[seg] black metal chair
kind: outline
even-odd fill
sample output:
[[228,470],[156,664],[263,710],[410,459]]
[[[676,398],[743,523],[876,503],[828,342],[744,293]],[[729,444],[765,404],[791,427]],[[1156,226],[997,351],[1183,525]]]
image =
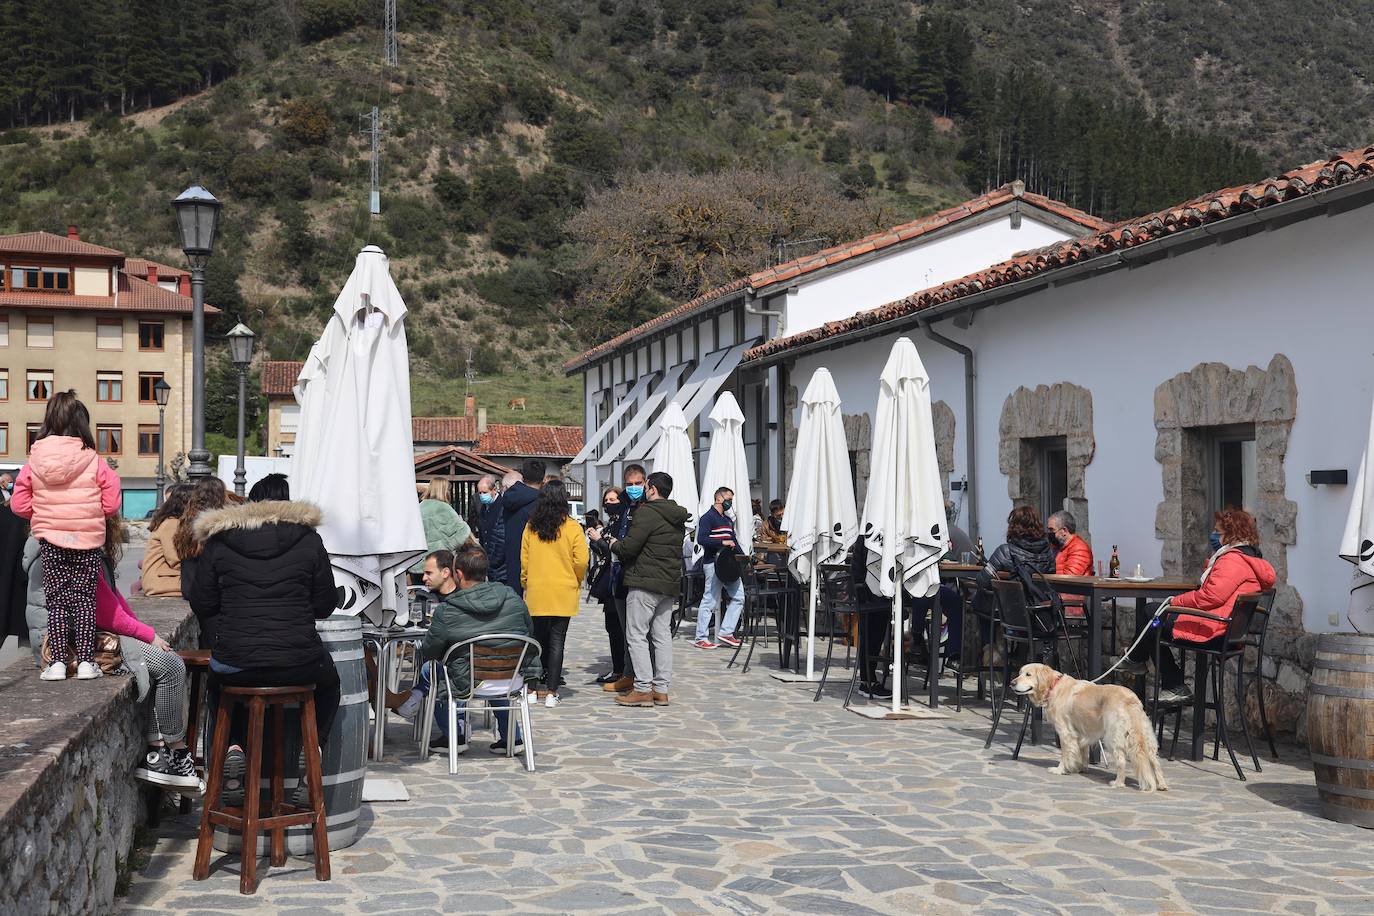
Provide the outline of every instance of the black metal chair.
[[[1155,650],[1154,708],[1158,710],[1160,685],[1158,675],[1161,652],[1170,648],[1203,656],[1206,660],[1205,678],[1207,683],[1194,685],[1194,690],[1204,690],[1203,715],[1208,708],[1214,711],[1215,721],[1213,760],[1218,760],[1220,747],[1223,743],[1240,780],[1247,780],[1231,744],[1225,701],[1226,666],[1234,658],[1242,668],[1254,617],[1258,613],[1267,616],[1267,609],[1261,610],[1262,593],[1237,596],[1229,619],[1189,608],[1166,607],[1160,616],[1160,627],[1171,628],[1179,619],[1207,620],[1224,624],[1226,628],[1222,639],[1213,643],[1199,643],[1173,638],[1157,640]],[[1256,771],[1260,773],[1261,767],[1253,747],[1242,707],[1240,717],[1242,734]],[[1182,719],[1181,714],[1175,717],[1175,727],[1169,755],[1172,760],[1175,752]],[[1208,682],[1212,687],[1212,701],[1206,703],[1205,692]],[[1243,702],[1243,693],[1238,692],[1242,679],[1239,675],[1237,701]]]
[[[991,589],[996,598],[997,621],[1001,623],[1004,656],[1001,689],[994,681],[992,688],[993,721],[984,748],[990,747],[997,730],[1010,686],[1013,657],[1024,656],[1027,663],[1035,659],[1059,669],[1059,645],[1062,640],[1070,646],[1086,637],[1086,632],[1071,633],[1065,624],[1062,606],[1056,598],[1045,604],[1031,604],[1022,583],[1016,580],[992,579]],[[1024,697],[1017,697],[1023,712],[1023,718],[1012,758],[1017,760],[1028,727],[1032,724],[1034,710]],[[1039,737],[1033,731],[1033,740]]]
[[670,625],[671,634],[675,639],[683,621],[688,619],[688,610],[697,607],[704,594],[704,572],[693,568],[684,561],[684,569],[681,577],[679,598]]
[[1256,685],[1257,702],[1260,719],[1271,754],[1271,759],[1277,762],[1278,756],[1271,726],[1267,717],[1263,685],[1260,679],[1264,660],[1267,631],[1275,593],[1272,589],[1262,593],[1254,612],[1245,640],[1246,646],[1256,650],[1253,668],[1246,668],[1247,655],[1241,655],[1237,667],[1237,695],[1242,714],[1244,716],[1244,701],[1251,683]]
[[[826,654],[819,683],[812,701],[819,701],[825,688],[833,659],[836,633],[847,633],[849,628],[840,625],[840,619],[853,616],[856,620],[863,615],[877,613],[886,615],[891,613],[891,602],[885,599],[861,599],[859,591],[855,588],[849,568],[845,566],[821,567],[820,611],[825,615],[829,636]],[[857,649],[843,708],[849,708],[863,665],[863,659],[858,657]],[[846,661],[848,665],[852,647],[846,647]]]
[[747,636],[740,637],[740,645],[736,647],[727,668],[733,666],[746,641],[749,646],[742,668],[742,673],[748,673],[759,638],[768,639],[768,618],[772,618],[779,655],[780,667],[786,667],[788,645],[797,641],[788,637],[787,632],[789,609],[798,593],[796,586],[785,568],[760,572],[751,566],[742,571],[745,584],[745,601],[741,616],[741,624],[737,632],[747,632]]

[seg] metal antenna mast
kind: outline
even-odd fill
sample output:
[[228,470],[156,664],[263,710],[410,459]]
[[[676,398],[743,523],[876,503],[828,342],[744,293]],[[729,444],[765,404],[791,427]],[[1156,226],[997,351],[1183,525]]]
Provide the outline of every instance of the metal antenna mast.
[[365,135],[370,136],[370,174],[371,182],[369,202],[369,213],[374,216],[380,214],[380,140],[382,129],[379,110],[378,106],[373,106],[369,114],[360,116],[364,125],[361,132]]
[[396,32],[397,22],[396,0],[384,0],[384,62],[389,65],[397,64],[398,53]]
[[472,386],[476,378],[476,373],[473,367],[473,352],[470,346],[466,351],[465,390],[465,397],[470,395]]

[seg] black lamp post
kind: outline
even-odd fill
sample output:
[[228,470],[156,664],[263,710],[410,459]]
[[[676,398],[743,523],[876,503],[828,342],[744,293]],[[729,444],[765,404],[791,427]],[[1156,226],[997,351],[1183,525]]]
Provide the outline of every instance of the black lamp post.
[[156,477],[156,484],[157,490],[156,505],[159,509],[163,505],[166,479],[164,467],[165,447],[165,408],[168,402],[171,386],[160,376],[154,384],[153,389],[156,402],[159,408],[159,425],[158,458]]
[[229,342],[232,362],[238,373],[238,413],[237,436],[237,460],[234,478],[234,488],[236,495],[245,496],[246,480],[245,455],[245,419],[246,373],[251,361],[255,334],[244,325],[239,323],[226,335]]
[[212,253],[222,205],[215,197],[198,185],[189,188],[173,201],[183,251],[190,267],[193,302],[192,325],[193,349],[192,378],[192,440],[189,455],[188,476],[194,481],[210,476],[209,453],[205,446],[205,424],[204,303],[205,268]]

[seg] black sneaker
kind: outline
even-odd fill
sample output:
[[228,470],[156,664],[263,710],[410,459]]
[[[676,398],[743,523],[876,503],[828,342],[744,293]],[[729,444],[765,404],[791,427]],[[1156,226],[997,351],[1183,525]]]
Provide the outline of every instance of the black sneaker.
[[871,699],[880,700],[891,700],[893,695],[891,690],[880,684],[869,684],[860,682],[859,689],[860,694]]
[[[498,754],[503,755],[507,753],[507,740],[503,738],[493,743],[489,747],[489,751],[493,754]],[[523,739],[518,737],[515,741],[514,753],[520,753],[524,750]]]
[[201,783],[190,755],[185,752],[171,752],[164,748],[148,750],[143,762],[135,771],[135,778],[156,785],[201,791]]
[[1127,657],[1123,657],[1116,667],[1116,671],[1127,676],[1141,676],[1146,674],[1148,669],[1146,663],[1142,661],[1135,661]]
[[228,749],[223,767],[222,807],[242,807],[244,800],[244,791],[243,780],[246,769],[246,756],[243,750],[238,745],[233,745]]
[[595,683],[598,684],[602,684],[613,683],[621,678],[623,674],[616,672],[608,672],[596,678]]
[[[446,751],[450,750],[448,736],[440,734],[432,736],[430,743],[431,750],[441,750]],[[456,749],[456,753],[460,755],[466,752],[468,748],[466,732],[460,729],[459,739]]]

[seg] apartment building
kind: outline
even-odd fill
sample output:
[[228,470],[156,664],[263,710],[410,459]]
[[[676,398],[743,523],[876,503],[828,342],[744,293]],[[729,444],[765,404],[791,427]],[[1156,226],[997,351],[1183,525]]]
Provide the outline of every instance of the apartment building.
[[120,475],[124,488],[124,516],[141,519],[155,504],[155,478],[159,447],[158,409],[153,389],[160,378],[171,386],[165,417],[165,460],[190,450],[191,301],[189,273],[146,259],[128,258],[119,250],[83,241],[75,227],[69,227],[65,236],[39,231],[0,236],[0,469],[21,467],[39,429],[47,400],[57,390],[75,389],[90,410],[98,448]]

